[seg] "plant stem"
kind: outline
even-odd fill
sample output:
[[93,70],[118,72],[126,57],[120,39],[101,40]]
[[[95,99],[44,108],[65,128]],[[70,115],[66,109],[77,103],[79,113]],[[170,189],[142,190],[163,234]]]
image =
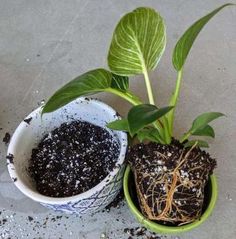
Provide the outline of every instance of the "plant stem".
[[[146,87],[148,95],[149,101],[150,104],[155,105],[155,103],[152,90],[151,84],[148,74],[146,67],[143,67],[143,71]],[[162,135],[163,141],[160,143],[166,143],[166,137],[165,133],[163,129],[164,128],[161,121],[157,120],[159,121],[154,122],[153,124],[155,128],[159,130],[161,137]]]
[[151,85],[148,74],[146,67],[144,67],[143,70],[144,77],[147,91],[148,95],[149,101],[150,104],[155,105],[155,103],[152,91]]
[[170,144],[172,139],[172,137],[169,132],[168,124],[168,120],[165,115],[164,117],[163,115],[163,119],[164,127],[163,128],[164,132],[164,136],[166,143],[166,144]]
[[[166,144],[165,140],[163,140],[161,136],[159,138],[157,135],[157,137],[159,141],[159,143],[164,144]],[[153,125],[155,126],[155,122]]]
[[181,136],[180,143],[182,143],[186,140],[191,136],[191,132],[187,132],[189,133],[185,133],[182,137]]
[[[141,100],[137,99],[139,98],[137,97],[130,92],[125,92],[125,93],[113,88],[109,88],[105,91],[111,93],[112,93],[126,100],[132,104],[135,105],[143,104]],[[160,126],[157,121],[153,123],[153,126],[157,129],[158,129],[161,134],[161,132],[162,128]],[[161,139],[160,138],[160,142],[164,144],[165,142],[165,140]],[[164,136],[163,134],[162,136]]]
[[169,131],[171,138],[173,134],[173,133],[174,113],[175,115],[175,106],[176,106],[179,95],[181,84],[183,72],[182,68],[181,70],[178,71],[178,73],[176,83],[175,89],[173,93],[172,92],[172,96],[169,104],[170,106],[174,106],[174,107],[167,115],[168,122],[169,126]]

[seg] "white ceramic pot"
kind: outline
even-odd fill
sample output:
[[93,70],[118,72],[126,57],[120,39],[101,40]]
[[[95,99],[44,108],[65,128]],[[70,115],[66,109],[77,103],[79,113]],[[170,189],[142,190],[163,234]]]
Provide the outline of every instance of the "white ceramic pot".
[[[42,119],[40,114],[41,108],[37,109],[25,118],[28,119],[32,117],[32,119],[29,124],[23,121],[19,125],[13,135],[8,149],[8,170],[13,181],[20,191],[30,198],[49,208],[59,211],[69,213],[75,213],[80,215],[95,212],[102,209],[114,200],[121,188],[124,171],[125,167],[124,162],[127,146],[127,137],[126,133],[118,131],[110,131],[112,135],[118,139],[120,146],[120,150],[115,167],[104,180],[91,189],[81,194],[69,197],[60,198],[56,198],[45,196],[36,191],[35,184],[28,171],[29,161],[32,150],[37,145],[44,135],[50,132],[65,122],[69,122],[75,120],[79,120],[86,121],[105,128],[107,123],[120,118],[114,109],[107,105],[97,100],[85,98],[80,98],[54,112],[44,115]],[[9,155],[13,155],[13,161],[9,156]]]

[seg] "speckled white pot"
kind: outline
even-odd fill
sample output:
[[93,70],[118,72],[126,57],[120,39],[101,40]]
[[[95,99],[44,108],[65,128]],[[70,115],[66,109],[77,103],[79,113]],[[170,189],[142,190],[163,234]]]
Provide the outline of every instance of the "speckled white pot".
[[42,108],[38,108],[25,118],[32,118],[30,125],[23,121],[19,125],[13,135],[8,150],[8,155],[13,155],[13,161],[8,159],[8,169],[11,177],[18,189],[27,196],[32,199],[51,209],[67,213],[83,214],[92,213],[102,209],[110,203],[116,196],[121,188],[123,175],[125,167],[124,162],[127,145],[127,137],[126,133],[117,131],[110,131],[118,140],[120,144],[120,152],[114,170],[102,181],[93,188],[85,192],[75,196],[60,198],[49,197],[42,195],[36,191],[35,183],[30,176],[28,171],[29,161],[33,147],[36,147],[41,138],[47,133],[58,127],[63,123],[78,119],[92,123],[105,128],[107,123],[119,118],[115,110],[109,106],[97,100],[84,98],[80,98],[52,113],[45,114],[42,119],[40,113]]

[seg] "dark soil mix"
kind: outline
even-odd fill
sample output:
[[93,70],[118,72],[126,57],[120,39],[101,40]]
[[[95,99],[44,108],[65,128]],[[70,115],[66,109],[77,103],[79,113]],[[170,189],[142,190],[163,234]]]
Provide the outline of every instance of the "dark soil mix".
[[128,239],[134,239],[134,237],[137,238],[154,239],[163,239],[167,237],[165,236],[160,236],[153,232],[148,231],[145,227],[137,227],[133,228],[126,228],[124,229],[124,233],[128,234],[129,235]]
[[32,122],[32,117],[28,117],[30,118],[25,118],[24,121],[25,123],[30,124],[31,120]]
[[2,141],[7,145],[10,141],[10,139],[11,137],[9,133],[7,132],[4,137]]
[[197,147],[185,149],[182,145],[177,142],[175,142],[170,145],[162,145],[154,143],[144,144],[138,144],[129,149],[128,158],[135,180],[136,191],[142,213],[149,219],[158,221],[165,224],[167,223],[173,225],[182,225],[196,220],[201,216],[204,202],[204,190],[210,175],[216,166],[216,161],[209,154]]
[[123,187],[116,197],[110,204],[105,207],[105,209],[108,213],[109,212],[111,208],[119,208],[122,203],[124,200],[124,194]]
[[112,136],[108,131],[98,126],[82,121],[74,121],[70,123],[65,123],[48,134],[42,139],[37,148],[33,149],[30,164],[29,170],[36,183],[37,190],[44,195],[54,197],[64,197],[76,195],[84,192],[95,186],[105,178],[114,167],[119,153],[120,146],[117,139]]

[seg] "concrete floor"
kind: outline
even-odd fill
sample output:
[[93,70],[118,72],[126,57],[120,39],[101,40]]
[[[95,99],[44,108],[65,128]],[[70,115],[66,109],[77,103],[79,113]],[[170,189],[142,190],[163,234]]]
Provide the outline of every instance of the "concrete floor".
[[[171,53],[175,43],[184,29],[201,16],[225,2],[221,0],[208,1],[202,0],[180,0],[176,1],[166,0],[126,0],[112,1],[108,0],[92,1],[72,0],[68,1],[44,0],[39,1],[21,0],[0,0],[0,129],[0,140],[8,132],[12,133],[22,119],[44,99],[48,98],[56,89],[74,77],[90,69],[98,67],[106,67],[106,60],[107,52],[113,30],[119,18],[126,12],[143,5],[154,7],[160,11],[167,24],[168,42],[166,51],[158,69],[151,76],[154,86],[157,90],[156,101],[161,105],[165,105],[174,85],[176,73],[171,65]],[[202,112],[211,111],[217,111],[224,112],[228,117],[214,123],[216,131],[216,137],[209,150],[218,161],[218,168],[216,172],[219,183],[219,198],[215,211],[206,223],[194,231],[177,236],[169,236],[165,238],[198,239],[236,239],[236,146],[236,113],[235,109],[236,101],[236,8],[232,7],[224,10],[206,26],[200,37],[194,46],[185,68],[183,85],[175,124],[177,136],[189,127],[194,117]],[[113,209],[109,212],[99,213],[94,216],[81,219],[77,217],[57,214],[45,208],[21,194],[11,181],[7,171],[5,158],[7,146],[0,142],[0,221],[4,220],[5,224],[0,224],[0,238],[29,238],[56,239],[61,238],[98,239],[102,233],[107,233],[110,239],[127,239],[128,235],[123,232],[125,227],[134,227],[138,225],[125,205],[117,209]],[[125,114],[129,105],[114,96],[101,94],[97,96],[117,109],[121,114]],[[142,77],[136,77],[132,82],[131,87],[141,95],[144,95]]]

